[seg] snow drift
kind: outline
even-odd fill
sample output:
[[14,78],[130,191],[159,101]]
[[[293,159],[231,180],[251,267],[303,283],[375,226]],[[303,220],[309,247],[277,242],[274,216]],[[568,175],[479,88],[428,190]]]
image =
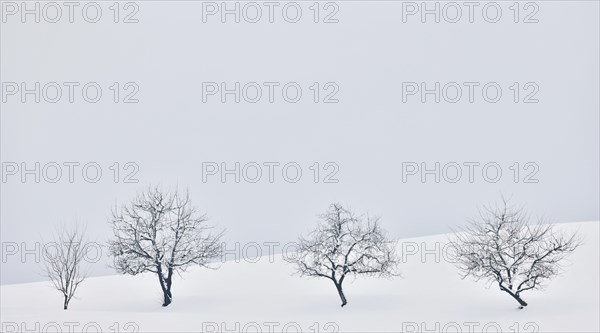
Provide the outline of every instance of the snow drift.
[[222,332],[230,331],[255,332],[299,331],[310,332],[497,332],[600,332],[598,316],[600,312],[599,225],[597,221],[556,225],[561,231],[578,231],[583,238],[583,245],[569,257],[565,273],[552,281],[544,291],[533,291],[523,294],[530,306],[520,311],[516,302],[496,286],[461,278],[445,251],[447,234],[400,240],[399,245],[402,277],[391,279],[360,279],[347,281],[345,289],[349,304],[341,309],[334,285],[329,280],[300,278],[290,275],[292,268],[278,255],[251,260],[229,261],[218,265],[218,270],[192,269],[175,279],[173,287],[173,302],[169,307],[161,308],[161,293],[156,276],[151,274],[136,276],[113,276],[90,278],[83,283],[67,311],[62,310],[62,296],[47,282],[0,286],[2,332],[44,331],[51,332],[103,331],[114,332]]

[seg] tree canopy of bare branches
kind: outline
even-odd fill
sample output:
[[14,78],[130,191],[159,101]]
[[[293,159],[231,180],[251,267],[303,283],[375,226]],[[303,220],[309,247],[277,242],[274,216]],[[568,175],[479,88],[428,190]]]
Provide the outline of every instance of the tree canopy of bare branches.
[[111,222],[114,238],[109,243],[109,250],[114,259],[114,266],[119,273],[135,275],[145,272],[151,272],[157,274],[163,295],[163,306],[168,306],[172,301],[171,288],[174,274],[184,272],[190,265],[197,265],[208,268],[211,260],[220,254],[220,246],[219,241],[224,232],[211,233],[213,226],[208,226],[206,216],[198,213],[192,204],[188,193],[170,192],[154,187],[140,194],[127,205],[113,211]]
[[321,222],[315,230],[309,234],[307,238],[300,237],[298,244],[298,251],[295,257],[287,260],[295,265],[297,273],[303,276],[316,277],[329,279],[334,283],[342,303],[342,307],[348,303],[343,290],[343,283],[347,276],[360,276],[389,277],[397,275],[396,268],[399,261],[396,255],[396,242],[387,238],[384,230],[380,227],[378,218],[373,218],[358,216],[338,204],[332,204],[326,212],[320,216]]
[[456,233],[450,241],[457,265],[464,279],[470,275],[478,281],[483,280],[489,283],[497,283],[500,290],[506,292],[518,302],[521,309],[528,305],[522,298],[521,294],[529,290],[543,288],[546,283],[562,271],[564,259],[581,244],[576,234],[569,235],[559,232],[550,224],[545,224],[540,221],[536,224],[531,224],[529,216],[522,209],[510,206],[504,198],[501,205],[487,206],[480,210],[479,215],[461,232]]
[[55,234],[52,246],[44,246],[44,267],[46,275],[51,281],[56,289],[62,293],[63,297],[63,309],[67,310],[69,303],[76,292],[80,284],[86,279],[87,275],[83,267],[83,263],[86,256],[86,249],[84,236],[85,232],[76,226],[71,227],[66,227],[60,230]]

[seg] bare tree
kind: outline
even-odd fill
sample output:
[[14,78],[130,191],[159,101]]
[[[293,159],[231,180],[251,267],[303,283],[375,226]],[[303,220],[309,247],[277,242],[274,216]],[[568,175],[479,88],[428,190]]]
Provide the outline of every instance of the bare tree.
[[207,219],[205,215],[198,214],[192,205],[188,193],[181,194],[176,191],[172,193],[153,187],[139,195],[131,203],[113,211],[111,223],[115,239],[109,241],[109,250],[114,259],[114,266],[119,273],[135,275],[145,272],[151,272],[157,275],[163,295],[163,306],[168,306],[172,301],[172,294],[171,289],[174,273],[182,273],[191,265],[197,265],[208,268],[211,260],[220,254],[220,246],[219,241],[224,232],[213,233],[209,231],[215,227],[206,224]]
[[504,197],[501,205],[488,206],[484,207],[466,229],[455,234],[450,241],[451,248],[454,253],[457,265],[464,278],[471,276],[478,280],[483,280],[489,283],[497,283],[501,291],[506,292],[518,302],[521,309],[528,305],[522,298],[521,294],[526,291],[543,288],[545,283],[562,271],[564,259],[577,248],[580,244],[576,234],[568,235],[559,232],[550,224],[543,224],[541,220],[536,225],[529,224],[530,218],[521,208],[510,207]]
[[60,230],[55,234],[53,242],[44,247],[44,267],[46,275],[51,281],[56,289],[61,292],[64,298],[63,303],[63,309],[66,310],[79,285],[86,279],[87,275],[84,271],[82,265],[86,255],[86,249],[84,237],[85,232],[76,226],[68,228],[66,227]]
[[296,265],[297,272],[302,276],[316,277],[330,279],[335,286],[342,303],[342,307],[348,303],[343,290],[343,283],[347,276],[364,276],[387,277],[396,276],[396,268],[399,261],[395,253],[396,242],[387,238],[384,231],[379,225],[379,219],[359,216],[337,204],[331,204],[327,212],[319,216],[322,221],[314,231],[310,233],[308,238],[299,237],[298,252],[294,258],[287,258],[288,261]]

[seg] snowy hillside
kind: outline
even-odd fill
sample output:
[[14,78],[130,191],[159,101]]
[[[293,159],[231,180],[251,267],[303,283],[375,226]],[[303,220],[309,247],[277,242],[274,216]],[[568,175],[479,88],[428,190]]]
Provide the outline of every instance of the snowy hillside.
[[[566,273],[552,281],[544,292],[536,291],[523,294],[530,307],[520,311],[515,301],[496,287],[461,279],[453,265],[444,260],[443,250],[438,251],[439,261],[435,256],[435,247],[442,250],[447,234],[402,240],[399,245],[405,259],[400,267],[403,277],[394,279],[360,279],[347,281],[345,289],[349,304],[342,309],[334,285],[329,280],[301,278],[289,275],[292,268],[277,255],[272,263],[265,256],[256,263],[228,261],[217,270],[192,269],[174,281],[172,306],[161,308],[161,293],[156,276],[149,274],[141,276],[115,276],[92,278],[85,281],[67,311],[63,311],[61,295],[48,282],[0,286],[2,330],[6,332],[40,330],[69,332],[69,328],[79,332],[85,325],[91,333],[95,327],[110,332],[154,332],[177,331],[214,332],[235,331],[260,332],[281,331],[285,327],[290,333],[300,329],[307,332],[368,332],[481,331],[484,327],[494,333],[496,327],[507,332],[600,332],[598,315],[600,311],[599,230],[599,222],[560,224],[560,230],[579,231],[585,242],[570,258]],[[422,259],[423,249],[429,253]]]

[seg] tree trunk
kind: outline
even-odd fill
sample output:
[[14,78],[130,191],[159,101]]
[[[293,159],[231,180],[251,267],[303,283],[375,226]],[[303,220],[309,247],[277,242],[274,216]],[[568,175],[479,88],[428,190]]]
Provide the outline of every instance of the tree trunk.
[[168,288],[161,268],[159,264],[157,267],[157,274],[161,288],[163,292],[163,302],[162,306],[165,307],[169,305],[172,301],[172,297],[170,289],[170,282]]
[[165,307],[172,303],[172,296],[170,290],[166,290],[164,291],[163,292],[163,300],[164,298],[163,305],[161,306]]
[[520,305],[520,307],[518,308],[522,309],[528,305],[524,300],[520,298],[520,296],[514,293],[509,289],[506,288],[502,286],[500,286],[500,288],[501,290],[506,292],[514,298]]
[[347,304],[347,300],[344,294],[341,283],[338,283],[334,281],[334,283],[338,292],[339,295],[342,302],[341,307],[343,307]]
[[69,301],[67,295],[65,295],[64,298],[63,309],[66,310],[67,310]]
[[170,294],[172,282],[173,270],[174,269],[170,268],[168,270],[168,274],[166,280],[165,279],[167,290],[169,291],[169,295]]
[[171,289],[172,281],[173,269],[169,267],[167,277],[165,280],[166,288],[166,295],[168,298],[168,303],[167,305],[171,303],[172,301],[172,296]]

